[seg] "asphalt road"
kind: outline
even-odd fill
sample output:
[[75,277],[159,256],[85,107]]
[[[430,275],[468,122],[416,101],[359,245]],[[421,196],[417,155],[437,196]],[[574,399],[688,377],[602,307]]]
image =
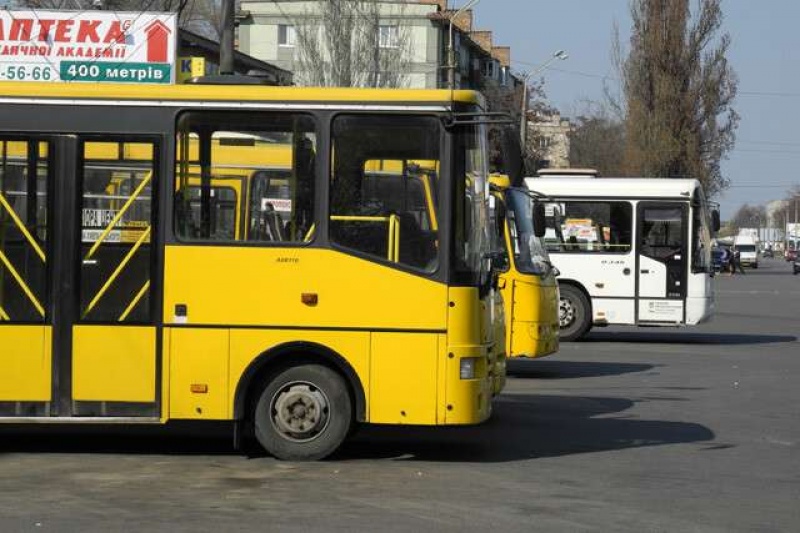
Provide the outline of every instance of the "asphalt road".
[[0,531],[437,531],[442,530],[555,531],[798,531],[800,522],[800,276],[792,276],[790,264],[775,259],[743,276],[717,278],[718,312],[713,322],[691,329],[608,329],[595,331],[585,342],[565,344],[559,353],[544,360],[512,362],[507,390],[497,401],[493,420],[479,427],[451,429],[364,428],[330,461],[296,464],[232,451],[225,428],[174,427],[120,435],[95,430],[0,429]]

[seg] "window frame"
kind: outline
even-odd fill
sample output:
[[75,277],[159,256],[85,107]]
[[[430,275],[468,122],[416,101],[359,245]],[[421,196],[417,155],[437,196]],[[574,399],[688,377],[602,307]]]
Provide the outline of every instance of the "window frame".
[[[211,122],[206,117],[217,115],[229,117],[246,117],[251,120],[255,117],[274,115],[302,117],[309,119],[312,129],[307,132],[315,134],[314,174],[310,177],[314,187],[312,207],[313,224],[316,228],[309,240],[287,241],[248,240],[243,238],[239,240],[218,241],[201,238],[188,238],[180,234],[177,227],[177,212],[175,199],[169,202],[169,232],[171,237],[170,244],[198,246],[273,248],[301,248],[319,246],[320,240],[320,207],[326,200],[327,190],[320,187],[320,178],[327,149],[324,139],[326,135],[327,121],[318,114],[308,110],[298,109],[207,109],[184,108],[175,115],[174,124],[173,171],[169,186],[173,194],[177,192],[181,177],[179,170],[181,142],[181,121],[192,115],[205,118],[201,124],[206,125]],[[249,233],[251,212],[251,190],[254,174],[265,169],[254,169],[246,177],[242,175],[241,200],[238,211],[241,221],[236,230]],[[214,131],[236,131],[236,126],[227,122]]]
[[278,34],[277,41],[278,47],[285,48],[292,48],[296,47],[297,38],[296,27],[292,24],[278,24]]
[[399,25],[395,24],[379,24],[377,29],[378,33],[378,48],[386,50],[395,50],[400,48],[400,40]]
[[[594,205],[603,204],[609,207],[609,225],[610,223],[610,209],[616,204],[623,206],[628,210],[628,223],[629,221],[627,249],[623,250],[608,249],[596,250],[582,249],[572,250],[567,247],[571,244],[566,240],[556,243],[544,241],[545,247],[548,254],[568,254],[572,255],[583,254],[595,255],[608,254],[619,256],[630,255],[638,246],[635,235],[636,229],[635,218],[637,210],[636,205],[629,201],[617,199],[591,199],[569,198],[559,198],[546,202],[546,204],[555,204],[561,212],[561,206],[565,206],[564,213],[560,213],[562,227],[557,234],[563,235],[563,221],[568,220],[566,206],[569,204],[589,204]],[[554,229],[552,225],[548,224],[547,228]],[[558,249],[552,249],[555,245]]]
[[[55,158],[55,147],[56,141],[52,135],[39,133],[8,131],[3,132],[0,136],[0,142],[26,142],[26,168],[30,170],[31,155],[27,152],[30,143],[42,144],[46,146],[47,154],[45,158],[37,157],[38,164],[46,162],[45,195],[44,208],[46,212],[44,227],[45,235],[43,239],[38,229],[30,234],[44,252],[46,259],[43,265],[43,286],[39,295],[39,303],[44,309],[44,315],[39,318],[19,320],[10,315],[8,320],[0,320],[0,327],[6,326],[11,327],[31,325],[39,326],[52,324],[52,305],[53,300],[52,281],[52,260],[56,246],[54,239],[53,227],[57,220],[55,196],[55,189],[57,160]],[[13,242],[27,245],[27,241],[24,237]],[[29,215],[27,209],[31,204],[26,205],[26,219]],[[34,179],[38,181],[38,171]],[[38,211],[38,202],[35,209]],[[22,221],[27,224],[27,219]],[[26,181],[30,178],[26,175]]]
[[[431,279],[443,279],[444,273],[448,271],[446,263],[450,260],[447,250],[444,246],[448,239],[447,235],[451,228],[447,221],[449,204],[442,199],[447,198],[446,187],[450,186],[445,174],[451,163],[446,138],[447,133],[441,122],[441,114],[426,112],[394,112],[377,108],[369,111],[342,111],[331,114],[328,119],[326,142],[329,150],[326,155],[325,196],[324,225],[317,226],[325,231],[324,240],[328,248],[375,263]],[[335,165],[335,142],[334,127],[336,120],[344,117],[389,117],[435,119],[439,125],[438,136],[439,169],[436,186],[431,190],[436,202],[438,225],[437,234],[439,242],[437,266],[433,269],[429,270],[400,262],[394,262],[385,257],[376,255],[341,244],[331,238],[330,216],[335,216],[332,212],[332,182]]]
[[[123,323],[116,320],[88,320],[80,316],[81,312],[77,311],[74,321],[74,325],[100,326],[104,325],[127,326],[153,326],[159,320],[160,310],[161,278],[161,264],[164,253],[163,232],[161,216],[162,205],[168,201],[161,198],[163,191],[163,181],[170,181],[162,172],[166,152],[163,138],[156,135],[135,133],[131,134],[117,133],[106,135],[94,133],[79,133],[77,137],[76,152],[77,166],[75,187],[77,196],[75,207],[78,216],[82,217],[84,184],[86,163],[85,148],[87,143],[148,144],[152,146],[152,181],[150,187],[150,214],[151,234],[149,244],[150,289],[147,297],[149,306],[147,320],[127,320]],[[82,288],[82,262],[75,265],[75,272],[77,277],[76,294],[76,305],[80,306],[80,292]],[[82,234],[82,219],[76,222],[75,242],[79,257],[84,244]],[[120,243],[109,243],[116,246]]]

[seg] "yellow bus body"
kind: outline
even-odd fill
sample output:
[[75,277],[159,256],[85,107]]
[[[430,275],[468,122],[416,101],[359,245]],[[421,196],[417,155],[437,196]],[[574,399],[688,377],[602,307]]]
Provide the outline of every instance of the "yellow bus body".
[[[70,345],[56,345],[51,312],[42,313],[42,324],[18,323],[0,291],[0,400],[2,422],[33,422],[57,419],[67,422],[166,422],[170,420],[245,420],[250,414],[263,380],[298,362],[335,367],[346,379],[356,421],[383,424],[452,425],[481,423],[491,415],[491,399],[505,383],[505,346],[516,346],[511,338],[526,338],[506,331],[502,320],[530,302],[514,292],[502,313],[500,300],[481,295],[477,287],[450,285],[333,248],[306,246],[255,246],[246,244],[250,214],[248,177],[266,161],[278,168],[292,168],[292,154],[285,147],[265,145],[261,153],[233,146],[220,150],[209,185],[233,188],[237,199],[235,239],[223,246],[177,242],[150,234],[151,221],[126,220],[132,235],[115,241],[114,246],[141,246],[160,256],[162,274],[149,282],[127,297],[128,307],[116,322],[89,323],[78,316],[70,328]],[[347,108],[367,102],[362,109],[439,112],[452,106],[481,105],[481,97],[472,91],[423,91],[181,86],[148,88],[125,85],[6,83],[0,89],[1,106],[36,105],[43,115],[68,106],[114,121],[118,107],[179,109],[185,104],[212,102],[221,109],[240,110],[266,103],[318,106],[321,101]],[[91,137],[83,155],[86,165],[155,159],[158,151],[140,139],[110,145]],[[69,353],[68,403],[54,396],[58,356],[53,347]],[[152,298],[159,295],[156,318],[150,323],[127,323],[125,316],[144,298]],[[25,156],[26,141],[3,140],[6,161]],[[52,165],[61,155],[43,139],[39,156]],[[112,172],[104,194],[118,196],[123,179]],[[523,317],[528,324],[544,323],[543,305]],[[524,279],[507,278],[505,290],[533,286]],[[538,351],[552,347],[534,326]],[[435,231],[442,224],[431,205],[427,210]],[[15,283],[5,261],[0,270],[10,287]],[[54,127],[41,133],[83,135]],[[175,132],[165,132],[161,141],[172,147]],[[125,261],[104,284],[114,286]],[[189,164],[176,172],[199,173],[200,167]],[[18,267],[19,287],[32,283]],[[122,414],[143,406],[150,415]],[[425,194],[432,199],[432,185],[425,181]],[[430,161],[431,170],[439,172],[439,161]],[[93,257],[74,268],[88,268]],[[83,402],[86,411],[69,411]],[[125,198],[111,206],[121,210]],[[7,243],[0,234],[0,253]],[[161,203],[174,201],[163,193]],[[187,183],[200,184],[199,176]],[[465,366],[473,372],[463,377]]]
[[[543,276],[521,272],[517,266],[514,251],[514,245],[508,221],[502,221],[503,233],[502,237],[508,259],[508,268],[500,273],[498,284],[502,298],[505,315],[505,352],[509,358],[527,357],[536,358],[553,354],[559,350],[558,325],[559,297],[557,280],[551,271]],[[506,177],[493,175],[489,180],[500,190],[494,193],[495,201],[504,205],[505,201],[502,191],[508,187]]]

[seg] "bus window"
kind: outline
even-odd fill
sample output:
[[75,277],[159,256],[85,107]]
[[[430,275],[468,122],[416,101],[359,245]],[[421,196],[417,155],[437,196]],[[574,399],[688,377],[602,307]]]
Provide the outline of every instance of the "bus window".
[[648,206],[643,209],[641,240],[641,253],[654,259],[665,260],[680,252],[684,238],[683,233],[683,210],[681,205],[673,207]]
[[588,201],[571,201],[547,205],[547,213],[558,213],[559,216],[548,216],[548,230],[545,238],[548,250],[554,252],[628,253],[631,249],[632,223],[632,205],[628,202]]
[[[275,243],[308,241],[313,233],[314,178],[316,150],[316,135],[313,118],[304,115],[268,113],[190,113],[181,116],[179,122],[175,216],[175,230],[178,237],[185,240],[230,241],[244,240]],[[232,189],[223,184],[237,179],[243,184]]]
[[[215,240],[234,240],[236,236],[236,221],[237,195],[235,189],[231,187],[211,185],[210,190],[211,217],[210,224],[211,228],[210,239]],[[191,222],[191,227],[199,229],[201,221],[201,186],[190,186],[188,190]]]
[[439,163],[439,121],[430,117],[342,116],[334,120],[334,156],[332,164],[330,238],[335,244],[378,258],[431,272],[439,266],[438,235],[437,170]]
[[710,216],[706,202],[699,202],[692,211],[692,252],[691,263],[693,272],[708,272],[712,270],[711,259],[711,239]]
[[154,189],[154,146],[148,143],[87,141],[83,143],[83,163],[81,177],[81,266],[79,287],[81,320],[85,322],[149,322],[152,317],[149,294],[151,272],[152,212],[152,193]]
[[33,140],[3,139],[0,143],[0,322],[43,322],[45,317],[46,249],[48,154],[47,144]]

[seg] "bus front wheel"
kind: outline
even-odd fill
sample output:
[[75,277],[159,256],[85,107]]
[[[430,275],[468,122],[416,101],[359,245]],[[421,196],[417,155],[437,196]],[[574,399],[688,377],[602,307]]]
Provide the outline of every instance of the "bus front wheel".
[[289,368],[279,373],[270,380],[261,393],[254,412],[254,423],[256,438],[266,451],[280,459],[296,461],[319,460],[333,453],[347,437],[351,427],[353,415],[352,402],[344,379],[336,372],[325,366],[309,364]]
[[578,339],[587,333],[590,327],[590,305],[585,295],[578,289],[570,285],[562,285],[560,288],[559,317],[560,331],[559,336],[561,341],[573,341]]

